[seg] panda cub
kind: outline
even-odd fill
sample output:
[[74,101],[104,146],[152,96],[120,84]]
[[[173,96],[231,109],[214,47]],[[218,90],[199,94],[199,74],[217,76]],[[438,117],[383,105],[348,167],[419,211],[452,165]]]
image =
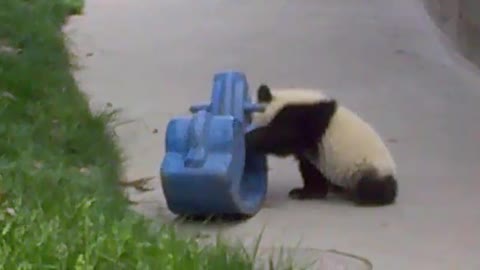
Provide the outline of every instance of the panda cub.
[[386,205],[394,203],[397,195],[396,166],[392,156],[380,137],[372,127],[353,112],[337,103],[334,99],[327,97],[322,91],[305,89],[282,89],[272,90],[266,85],[261,85],[257,91],[257,98],[259,103],[265,105],[265,111],[252,114],[253,123],[258,127],[245,135],[247,148],[265,154],[270,154],[280,157],[284,157],[292,155],[296,158],[303,181],[303,187],[292,189],[289,193],[289,197],[293,199],[306,199],[325,198],[329,191],[343,192],[350,196],[353,201],[360,205]]

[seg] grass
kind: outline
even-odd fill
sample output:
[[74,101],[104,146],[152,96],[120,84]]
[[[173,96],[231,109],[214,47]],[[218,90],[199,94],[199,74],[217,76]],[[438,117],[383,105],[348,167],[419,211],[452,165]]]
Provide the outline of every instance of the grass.
[[85,97],[80,93],[70,72],[69,54],[66,49],[61,28],[67,15],[82,9],[81,0],[0,0],[0,269],[189,269],[252,269],[253,258],[240,248],[229,248],[221,241],[214,245],[202,246],[194,239],[179,238],[174,229],[166,227],[154,234],[148,231],[149,222],[127,209],[127,202],[117,186],[122,162],[120,153],[105,126],[114,119],[114,114],[106,112],[93,115],[90,111]]

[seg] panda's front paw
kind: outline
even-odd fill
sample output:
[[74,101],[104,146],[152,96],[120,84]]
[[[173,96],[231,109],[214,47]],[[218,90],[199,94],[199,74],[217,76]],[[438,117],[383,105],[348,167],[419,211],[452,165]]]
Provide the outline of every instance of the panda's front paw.
[[307,190],[303,188],[293,188],[289,193],[289,198],[295,200],[304,200],[319,199],[323,199],[327,196],[326,192],[322,191],[315,191]]
[[305,193],[304,190],[301,188],[295,188],[290,191],[289,194],[288,193],[290,199],[297,200],[303,200],[305,196],[304,197]]

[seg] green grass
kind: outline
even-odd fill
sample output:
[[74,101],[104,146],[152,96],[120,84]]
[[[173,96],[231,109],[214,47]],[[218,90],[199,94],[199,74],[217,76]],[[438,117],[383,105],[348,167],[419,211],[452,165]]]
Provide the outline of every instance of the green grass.
[[106,125],[115,115],[107,112],[92,115],[85,98],[79,91],[69,70],[70,63],[61,28],[66,16],[81,9],[81,0],[0,0],[0,269],[160,269],[164,270],[173,269],[252,269],[252,259],[241,248],[229,248],[222,242],[205,247],[198,244],[196,240],[179,238],[173,229],[166,227],[156,233],[149,233],[147,221],[127,209],[127,203],[121,194],[117,182],[122,163],[120,152],[107,131]]

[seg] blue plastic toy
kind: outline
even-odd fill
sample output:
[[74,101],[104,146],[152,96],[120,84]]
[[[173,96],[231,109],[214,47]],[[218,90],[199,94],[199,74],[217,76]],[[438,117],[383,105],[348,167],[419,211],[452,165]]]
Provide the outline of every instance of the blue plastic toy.
[[261,209],[267,190],[267,161],[265,155],[254,153],[247,153],[245,147],[245,133],[254,128],[251,122],[251,112],[260,111],[264,108],[251,102],[248,90],[248,84],[244,73],[231,71],[214,74],[211,104],[191,106],[190,110],[194,116],[174,118],[168,124],[166,134],[166,153],[161,166],[161,176],[163,189],[169,210],[178,215],[202,217],[211,216],[223,216],[250,217],[254,215]]

